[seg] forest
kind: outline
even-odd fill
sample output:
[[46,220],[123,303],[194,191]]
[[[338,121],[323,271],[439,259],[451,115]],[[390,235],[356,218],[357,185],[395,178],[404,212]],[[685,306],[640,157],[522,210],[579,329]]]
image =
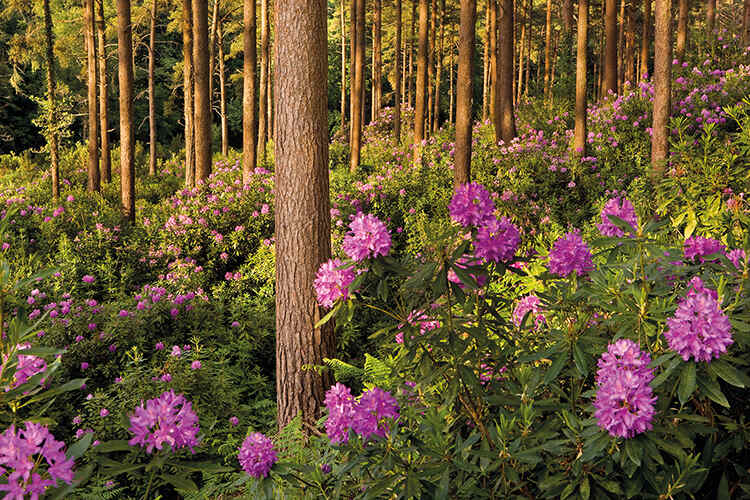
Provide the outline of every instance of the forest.
[[10,499],[91,499],[638,499],[750,499],[750,0],[6,0],[0,3],[0,462],[0,492]]

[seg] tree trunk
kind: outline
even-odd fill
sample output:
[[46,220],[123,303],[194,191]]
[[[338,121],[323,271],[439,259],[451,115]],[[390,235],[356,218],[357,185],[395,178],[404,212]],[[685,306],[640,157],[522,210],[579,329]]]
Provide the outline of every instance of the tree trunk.
[[526,45],[525,66],[524,79],[523,92],[519,95],[528,95],[528,89],[530,68],[531,56],[531,49],[533,37],[534,36],[532,20],[533,16],[533,2],[529,1],[529,9],[527,17],[527,40]]
[[346,83],[347,79],[346,76],[347,72],[346,67],[346,45],[345,22],[345,0],[341,0],[340,9],[341,50],[341,78],[340,101],[340,122],[341,134],[345,130],[346,120],[346,96],[347,98]]
[[228,128],[226,102],[226,90],[224,53],[223,38],[223,29],[221,21],[217,28],[218,60],[219,58],[220,108],[221,138],[221,152],[225,158],[228,154]]
[[426,119],[425,126],[425,137],[428,137],[431,130],[432,117],[434,97],[434,88],[432,83],[434,82],[435,41],[437,18],[437,0],[431,0],[430,13],[430,23],[428,37],[428,58],[426,88],[427,86],[427,100],[425,114]]
[[395,144],[398,146],[400,143],[401,131],[401,104],[402,94],[401,67],[402,63],[401,58],[402,30],[402,0],[395,0],[396,31],[395,35],[394,66],[394,108],[393,131]]
[[111,160],[110,147],[108,133],[108,105],[107,101],[108,93],[107,66],[106,60],[105,37],[105,26],[103,10],[103,0],[98,0],[97,5],[96,18],[99,73],[99,112],[101,144],[101,172],[100,176],[102,182],[107,183],[111,182]]
[[[518,47],[518,61],[516,70],[517,72],[517,78],[515,90],[515,101],[516,105],[520,100],[524,67],[523,60],[525,52],[525,44],[527,35],[526,26],[526,17],[528,17],[528,7],[524,9],[524,0],[519,0],[518,7],[520,14],[520,39]],[[526,4],[529,5],[530,2]]]
[[547,0],[546,11],[545,34],[544,70],[544,96],[546,97],[550,94],[551,76],[551,54],[552,32],[551,17],[552,19],[552,0]]
[[135,222],[135,172],[134,149],[133,108],[133,94],[132,37],[132,30],[130,4],[130,0],[117,0],[118,38],[118,74],[119,96],[120,134],[120,163],[121,185],[121,210],[124,219]]
[[268,0],[261,0],[261,47],[260,70],[260,88],[259,103],[258,126],[257,155],[261,162],[265,164],[266,160],[266,146],[269,133],[269,129],[267,119],[268,115],[267,111],[268,101],[267,95],[269,86],[268,62],[269,56],[269,15]]
[[476,0],[460,0],[460,30],[459,53],[457,87],[456,135],[454,177],[454,188],[467,183],[470,179],[470,170],[472,142],[472,66],[474,46],[475,30]]
[[211,103],[209,91],[209,79],[208,22],[207,1],[193,0],[193,61],[195,77],[195,91],[194,95],[195,107],[195,144],[196,182],[207,181],[212,169],[211,160]]
[[454,73],[453,69],[454,65],[454,35],[452,32],[451,35],[450,51],[449,60],[449,116],[448,121],[451,126],[454,126],[454,100],[455,102],[454,93]]
[[654,73],[653,81],[654,89],[651,158],[652,168],[652,177],[657,180],[662,176],[668,159],[669,133],[669,119],[671,108],[671,97],[670,92],[672,55],[671,32],[671,0],[655,0]]
[[152,0],[149,47],[148,86],[149,127],[149,175],[156,175],[156,116],[154,86],[155,58],[155,38],[156,26],[157,0]]
[[[742,41],[743,47],[747,47],[750,42],[750,0],[744,0],[743,20],[742,25]],[[682,1],[688,1],[684,0]],[[687,31],[687,29],[684,30]]]
[[643,18],[640,57],[640,61],[639,78],[644,79],[648,78],[649,71],[648,70],[648,61],[650,48],[651,12],[651,0],[643,0]]
[[376,120],[379,113],[382,107],[382,19],[382,0],[375,0],[375,6],[373,27],[374,31],[373,45],[372,49],[373,55],[373,83],[372,83],[374,91],[373,96],[373,121]]
[[582,158],[586,153],[586,118],[587,96],[587,53],[588,31],[588,0],[578,0],[578,18],[577,41],[576,72],[576,93],[575,114],[574,143],[575,155]]
[[488,0],[488,6],[490,13],[488,25],[489,27],[489,81],[490,85],[489,92],[490,96],[489,101],[489,110],[494,128],[495,140],[496,144],[500,139],[500,109],[498,105],[499,101],[498,62],[498,48],[497,31],[498,11],[497,0]]
[[402,9],[401,28],[402,32],[401,41],[401,86],[400,90],[402,108],[408,104],[407,97],[407,93],[408,71],[407,67],[409,62],[407,52],[407,36],[404,36],[403,31],[403,1],[402,4]]
[[94,34],[95,30],[94,19],[94,0],[84,0],[84,29],[86,41],[87,53],[88,104],[88,182],[87,187],[90,192],[100,192],[99,149],[98,150],[99,135],[98,104],[97,95],[98,66],[96,44]]
[[270,3],[269,5],[268,13],[269,39],[269,56],[266,60],[267,86],[266,95],[266,117],[268,136],[268,140],[272,140],[275,141],[275,131],[273,121],[274,112],[273,89],[273,80],[272,62],[275,52],[274,41],[271,37]]
[[429,12],[429,0],[418,0],[419,16],[419,28],[416,83],[415,96],[416,97],[414,131],[415,159],[421,158],[421,152],[422,142],[425,138],[425,113],[426,109],[425,102],[426,97],[428,56],[427,58],[428,42]]
[[513,0],[501,0],[502,10],[500,24],[499,51],[499,70],[498,81],[500,85],[499,93],[500,117],[500,135],[503,142],[508,143],[516,136],[515,118],[513,104],[513,83],[514,79],[513,66],[514,54],[513,25]]
[[561,14],[563,26],[563,31],[567,34],[571,34],[573,30],[573,24],[574,20],[573,11],[573,0],[561,0]]
[[209,68],[208,72],[209,84],[209,105],[212,110],[213,108],[214,83],[215,67],[215,53],[217,42],[217,30],[219,19],[219,0],[214,0],[212,12],[210,32],[209,33],[209,56],[208,60]]
[[[679,0],[679,12],[676,45],[676,58],[681,62],[683,61],[687,45],[688,18],[689,14],[689,7],[688,0]],[[745,17],[747,19],[747,8]],[[749,2],[746,0],[746,6]],[[745,46],[744,41],[742,46]]]
[[355,43],[353,74],[354,85],[352,94],[353,98],[353,103],[351,113],[352,132],[351,143],[350,166],[350,171],[355,172],[359,166],[360,160],[363,115],[364,109],[364,69],[365,64],[364,60],[365,56],[365,0],[356,0],[356,7],[355,20],[356,24],[355,31],[356,38]]
[[409,42],[409,64],[407,88],[407,101],[410,108],[414,109],[415,105],[415,98],[414,94],[416,85],[414,76],[415,68],[414,60],[415,54],[414,46],[416,38],[415,37],[416,26],[417,6],[419,0],[412,0],[411,21],[411,28]]
[[482,103],[482,122],[486,121],[491,109],[491,103],[492,99],[491,92],[491,83],[490,70],[491,66],[490,53],[490,39],[492,35],[491,30],[491,0],[488,0],[486,8],[485,32],[483,52],[483,80]]
[[49,144],[51,167],[52,189],[53,198],[55,201],[59,200],[59,169],[58,146],[58,136],[55,128],[56,112],[56,84],[54,64],[54,47],[53,28],[50,4],[50,0],[43,0],[44,19],[45,27],[45,49],[47,72],[46,71],[47,83],[49,112],[48,119],[48,124],[50,128],[50,134],[48,138]]
[[440,9],[440,14],[438,20],[440,26],[439,31],[439,37],[436,61],[434,92],[432,131],[436,133],[440,126],[440,95],[442,75],[444,39],[444,26],[445,8],[446,0],[441,0]]
[[350,156],[351,154],[353,114],[355,104],[354,83],[354,63],[356,56],[357,25],[356,20],[356,0],[350,0],[350,68],[349,72],[350,76],[349,81],[349,88],[350,92],[349,101],[349,112],[350,116],[349,129],[349,134]]
[[255,103],[257,91],[256,86],[257,43],[256,24],[256,0],[243,0],[243,7],[243,170],[243,185],[249,184],[254,170],[257,166],[257,159],[255,146],[256,136],[256,107]]
[[714,39],[715,39],[714,35],[716,12],[716,0],[707,0],[706,7],[706,39],[708,42],[710,47],[713,47]]
[[617,93],[617,4],[616,0],[605,0],[606,5],[605,18],[605,57],[603,66],[604,70],[603,86],[601,94],[602,98],[607,98],[609,92]]
[[315,370],[302,370],[303,365],[321,365],[324,358],[332,356],[335,348],[334,335],[331,323],[319,329],[314,328],[322,313],[316,302],[313,285],[318,267],[330,257],[330,234],[327,113],[327,50],[326,3],[321,0],[278,0],[276,4],[276,107],[276,199],[275,216],[276,238],[276,367],[278,422],[280,430],[299,414],[305,422],[313,423],[320,414],[325,392],[332,382],[330,374],[318,375]]
[[192,0],[183,0],[183,53],[184,65],[183,69],[184,101],[185,143],[185,183],[186,187],[190,188],[195,186],[195,144],[194,140],[195,136],[194,121],[194,72],[192,60],[193,44]]

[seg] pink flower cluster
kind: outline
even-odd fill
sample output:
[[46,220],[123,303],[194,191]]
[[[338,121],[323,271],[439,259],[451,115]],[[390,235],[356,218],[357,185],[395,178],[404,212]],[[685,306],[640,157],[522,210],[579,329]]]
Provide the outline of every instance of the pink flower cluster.
[[130,445],[146,446],[148,453],[152,453],[154,448],[161,450],[166,442],[174,451],[187,446],[193,453],[193,447],[200,445],[197,436],[199,431],[198,418],[192,408],[192,404],[181,394],[175,394],[173,390],[163,392],[158,398],[148,400],[145,405],[141,401],[141,406],[136,407],[134,414],[130,416],[130,430],[135,436],[128,441]]
[[466,227],[471,226],[481,226],[488,218],[492,217],[495,207],[489,192],[481,184],[475,183],[469,183],[456,188],[455,193],[449,205],[449,212],[453,220]]
[[343,250],[349,257],[355,261],[361,261],[370,258],[374,258],[378,256],[384,256],[388,254],[391,246],[391,237],[385,224],[372,214],[359,213],[352,221],[349,226],[350,230],[346,235],[342,244]]
[[614,216],[623,220],[628,223],[634,232],[638,225],[638,220],[632,203],[626,198],[615,197],[609,200],[604,206],[601,212],[601,217],[602,223],[597,226],[602,235],[613,237],[623,237],[625,234],[622,229],[617,226],[610,220],[609,215]]
[[518,327],[520,327],[526,314],[530,312],[529,321],[534,321],[534,328],[537,328],[546,321],[545,316],[541,313],[542,309],[542,305],[540,299],[535,295],[529,295],[519,299],[513,312],[513,323]]
[[238,460],[243,470],[251,476],[255,478],[266,478],[271,468],[278,460],[278,458],[272,441],[266,436],[258,432],[254,432],[247,436],[240,447],[238,455]]
[[593,269],[592,256],[588,247],[582,238],[578,229],[568,233],[556,241],[549,253],[549,271],[553,274],[563,277],[568,276],[571,272],[575,272],[579,276],[585,275]]
[[328,308],[332,307],[335,302],[340,299],[346,299],[349,294],[349,286],[355,278],[355,273],[353,267],[344,267],[344,263],[339,259],[330,259],[321,265],[316,275],[314,286],[316,293],[318,303],[322,306]]
[[348,443],[350,429],[366,440],[372,436],[384,437],[389,429],[386,419],[398,420],[399,416],[399,406],[395,398],[389,393],[377,387],[366,391],[360,396],[359,401],[355,401],[349,388],[338,382],[327,391],[325,401],[329,414],[325,425],[327,434],[332,443]]
[[[33,376],[45,371],[47,368],[47,364],[43,358],[31,355],[18,354],[18,360],[14,377],[13,388],[17,387],[27,382]],[[31,344],[26,342],[17,346],[18,351],[20,351],[31,348]],[[40,383],[44,382],[42,379]]]
[[683,249],[685,258],[688,260],[692,260],[698,257],[701,263],[706,261],[702,257],[713,254],[722,254],[726,252],[726,247],[719,241],[717,239],[694,236],[687,239],[684,243]]

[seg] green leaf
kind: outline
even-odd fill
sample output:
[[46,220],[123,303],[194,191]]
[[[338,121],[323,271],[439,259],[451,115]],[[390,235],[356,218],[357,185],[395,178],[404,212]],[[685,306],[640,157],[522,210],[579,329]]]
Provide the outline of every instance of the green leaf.
[[679,358],[674,358],[665,369],[654,378],[651,384],[650,384],[652,388],[656,388],[663,384],[680,363],[681,359]]
[[93,433],[87,433],[87,434],[68,448],[67,453],[67,457],[75,459],[80,458],[90,446],[93,439]]
[[[187,471],[207,472],[214,473],[230,472],[234,470],[233,468],[220,465],[220,464],[212,462],[171,462],[176,466]],[[274,469],[281,469],[278,464]]]
[[546,385],[550,383],[558,377],[568,359],[567,353],[561,353],[553,362],[552,364],[545,374],[543,381],[544,385]]
[[109,453],[117,451],[129,451],[133,447],[129,445],[127,440],[113,440],[101,443],[97,446],[96,446],[95,450],[100,453]]
[[583,377],[587,376],[589,369],[587,359],[585,354],[577,343],[573,347],[573,356],[575,365],[579,372]]
[[631,439],[625,440],[625,451],[629,459],[637,466],[641,466],[641,457],[642,449]]
[[688,362],[683,367],[681,371],[678,388],[678,396],[681,404],[684,405],[689,400],[696,388],[696,367],[694,362]]
[[723,360],[714,360],[708,366],[708,370],[726,382],[736,387],[743,388],[747,386],[743,379],[747,379],[747,375],[741,372],[735,367]]
[[336,313],[340,309],[342,302],[337,302],[331,310],[316,323],[314,328],[317,329],[328,322]]
[[698,381],[698,385],[702,393],[710,399],[720,405],[729,409],[730,405],[726,397],[721,390],[717,381],[707,377],[701,377]]
[[176,475],[166,474],[161,474],[160,477],[166,482],[174,486],[178,490],[193,492],[198,491],[198,487],[193,481],[186,477]]
[[725,472],[721,477],[716,494],[716,500],[731,500],[728,483],[727,477]]
[[588,476],[586,476],[581,483],[579,489],[580,494],[583,499],[584,500],[588,500],[590,496],[590,485]]

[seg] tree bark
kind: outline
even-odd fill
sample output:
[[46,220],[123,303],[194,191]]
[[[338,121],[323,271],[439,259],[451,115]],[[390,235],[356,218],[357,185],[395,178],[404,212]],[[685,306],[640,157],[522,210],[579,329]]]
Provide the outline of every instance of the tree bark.
[[260,88],[259,103],[257,153],[258,157],[262,163],[266,163],[266,147],[269,133],[267,108],[268,102],[269,75],[267,62],[269,58],[269,15],[268,0],[261,0],[261,40],[260,77]]
[[671,32],[671,0],[655,0],[654,73],[653,81],[654,87],[652,137],[651,159],[652,167],[652,178],[657,179],[662,177],[667,162],[669,151],[669,119],[671,108],[671,96],[670,92],[672,55]]
[[221,20],[217,28],[218,60],[219,64],[220,102],[221,148],[222,154],[225,158],[228,154],[228,124],[227,120],[225,64],[224,59],[225,55],[223,41],[223,28]]
[[445,10],[446,0],[441,0],[440,7],[440,13],[438,18],[439,26],[439,39],[437,45],[437,49],[434,91],[432,131],[436,133],[440,126],[440,97],[443,63],[444,34]]
[[379,113],[382,107],[382,18],[382,0],[375,0],[375,6],[373,27],[374,33],[372,50],[373,54],[373,66],[372,70],[373,78],[373,93],[372,120],[376,120]]
[[209,84],[209,105],[212,110],[213,108],[214,82],[216,54],[217,36],[217,31],[219,19],[219,0],[214,0],[212,11],[211,23],[209,35],[209,56],[208,60],[209,68],[208,72]]
[[545,97],[549,96],[551,81],[551,54],[552,32],[551,17],[552,19],[552,0],[547,0],[546,11],[545,34],[544,70],[544,95]]
[[100,177],[102,182],[109,183],[111,180],[111,160],[110,147],[108,133],[108,105],[107,101],[108,93],[107,65],[105,43],[106,28],[104,20],[103,7],[103,0],[98,0],[96,13],[97,35],[99,74],[99,109],[101,148]]
[[357,25],[356,20],[356,13],[357,11],[356,0],[350,0],[350,59],[349,82],[349,113],[350,117],[349,128],[349,134],[350,156],[351,152],[353,119],[353,115],[355,103],[354,84],[354,63],[356,56]]
[[710,47],[713,47],[715,37],[714,36],[715,23],[716,13],[716,0],[707,0],[706,7],[706,38],[708,42]]
[[353,98],[353,104],[351,112],[352,135],[351,140],[350,171],[354,172],[358,169],[360,161],[362,130],[364,107],[365,33],[365,0],[356,0],[356,11],[355,20],[356,24],[355,33],[356,34],[353,73],[354,86],[352,94]]
[[130,0],[117,0],[118,38],[118,72],[119,94],[120,136],[121,208],[123,218],[131,222],[135,222],[135,172],[134,149],[133,108],[133,97],[132,32]]
[[587,53],[588,31],[588,0],[578,0],[578,18],[577,41],[576,72],[576,93],[575,114],[574,143],[575,155],[579,157],[585,156],[586,152],[586,118],[587,96]]
[[452,32],[451,35],[450,51],[449,60],[449,116],[448,121],[451,126],[454,126],[454,106],[455,102],[454,93],[454,73],[453,69],[454,65],[454,35]]
[[100,191],[99,151],[98,147],[99,137],[98,103],[97,96],[98,66],[96,44],[94,34],[95,30],[94,19],[94,0],[84,0],[84,29],[86,41],[87,53],[88,107],[88,179],[87,188],[89,192]]
[[156,26],[157,0],[152,0],[149,46],[148,87],[149,126],[149,175],[156,175],[156,120],[155,99],[154,84],[155,62],[155,40]]
[[573,13],[573,0],[561,0],[561,10],[562,24],[564,33],[568,34],[572,33],[573,29],[574,18]]
[[646,79],[649,73],[648,68],[648,62],[650,49],[651,27],[651,0],[643,0],[643,17],[641,43],[640,54],[640,60],[639,79]]
[[435,47],[437,16],[437,0],[431,0],[430,11],[430,23],[428,37],[428,54],[427,77],[426,83],[427,91],[427,99],[425,113],[426,122],[425,123],[425,137],[429,136],[431,128],[434,98],[434,86],[433,88],[434,76]]
[[[688,24],[689,8],[688,0],[679,0],[679,10],[678,25],[676,41],[676,58],[681,62],[683,61],[687,45]],[[747,19],[747,8],[745,17]],[[745,4],[748,5],[748,1],[746,0]]]
[[[523,63],[525,51],[525,44],[527,35],[526,26],[526,17],[528,17],[528,7],[524,8],[524,0],[519,0],[518,7],[520,14],[520,38],[518,48],[518,61],[516,69],[517,75],[517,79],[515,89],[515,101],[516,105],[520,100],[522,86],[524,67]],[[530,1],[525,4],[528,6]]]
[[341,50],[341,78],[340,101],[340,111],[341,133],[345,130],[346,120],[346,96],[347,98],[346,83],[347,79],[346,76],[347,72],[346,67],[346,45],[345,22],[345,0],[341,0],[340,9]]
[[422,142],[425,138],[425,115],[426,107],[427,73],[428,59],[427,55],[428,45],[429,11],[429,0],[418,0],[419,21],[417,68],[415,96],[416,97],[414,129],[415,159],[421,158],[421,151]]
[[489,101],[489,110],[494,128],[495,140],[496,144],[500,139],[500,117],[499,96],[498,67],[498,48],[497,31],[498,11],[497,0],[488,0],[488,7],[490,12],[488,25],[489,27],[489,77],[490,87],[489,92],[490,96]]
[[58,135],[55,127],[56,105],[56,83],[54,63],[54,43],[52,17],[50,6],[50,0],[43,0],[43,5],[45,29],[45,42],[46,70],[49,112],[48,119],[50,130],[50,134],[48,138],[49,144],[51,166],[52,192],[54,201],[59,200],[59,169],[58,146]]
[[460,33],[457,87],[456,134],[454,176],[454,188],[467,183],[470,179],[470,170],[472,143],[472,66],[474,46],[475,30],[476,0],[460,0]]
[[616,0],[605,0],[606,5],[605,18],[605,52],[603,86],[601,94],[602,98],[606,98],[609,92],[617,93],[617,4]]
[[275,216],[276,238],[276,371],[278,422],[280,430],[299,414],[305,422],[314,422],[324,402],[324,394],[332,382],[329,374],[318,375],[315,370],[302,370],[303,365],[321,365],[324,357],[332,357],[335,347],[333,330],[330,323],[319,329],[313,328],[322,312],[316,302],[313,285],[318,267],[330,257],[330,234],[327,115],[327,48],[326,3],[321,0],[278,0],[276,4],[276,117],[276,199]]
[[396,145],[400,145],[401,129],[401,102],[402,96],[401,67],[402,63],[401,58],[402,32],[402,0],[395,0],[396,31],[395,35],[394,66],[394,111],[393,128],[394,140]]
[[515,118],[513,104],[513,90],[514,74],[513,69],[514,53],[513,32],[514,28],[513,17],[513,0],[501,0],[502,10],[500,24],[500,35],[499,39],[500,51],[498,68],[499,70],[498,81],[500,85],[499,93],[500,109],[500,135],[503,142],[508,143],[516,136]]
[[255,144],[256,138],[256,106],[255,102],[257,92],[256,85],[257,43],[256,24],[256,0],[243,0],[243,7],[243,141],[243,185],[249,184],[254,170],[257,166],[257,160]]
[[184,64],[183,68],[184,102],[185,144],[185,183],[186,187],[190,188],[195,186],[195,148],[194,109],[194,72],[192,60],[193,44],[192,0],[183,0],[183,54]]
[[487,5],[485,10],[486,14],[485,25],[485,33],[483,51],[483,79],[482,102],[482,122],[486,121],[489,113],[491,113],[491,102],[492,98],[491,93],[491,82],[490,71],[491,65],[490,56],[491,18],[491,0],[487,0]]
[[416,38],[415,37],[416,26],[417,8],[418,0],[412,0],[411,21],[411,28],[409,42],[409,54],[407,92],[407,99],[408,107],[414,109],[415,105],[415,98],[414,94],[416,85],[414,76],[415,68],[414,60],[415,54],[414,46]]
[[195,89],[194,93],[195,109],[194,123],[195,127],[195,146],[196,182],[206,181],[211,173],[211,126],[212,122],[211,111],[211,101],[209,91],[209,79],[208,22],[207,1],[193,0],[193,61],[195,77]]
[[[750,0],[744,0],[743,18],[742,27],[742,41],[743,47],[747,47],[750,42]],[[686,27],[685,31],[686,33],[687,29]],[[685,17],[687,18],[687,14]],[[687,25],[687,19],[686,22]]]

